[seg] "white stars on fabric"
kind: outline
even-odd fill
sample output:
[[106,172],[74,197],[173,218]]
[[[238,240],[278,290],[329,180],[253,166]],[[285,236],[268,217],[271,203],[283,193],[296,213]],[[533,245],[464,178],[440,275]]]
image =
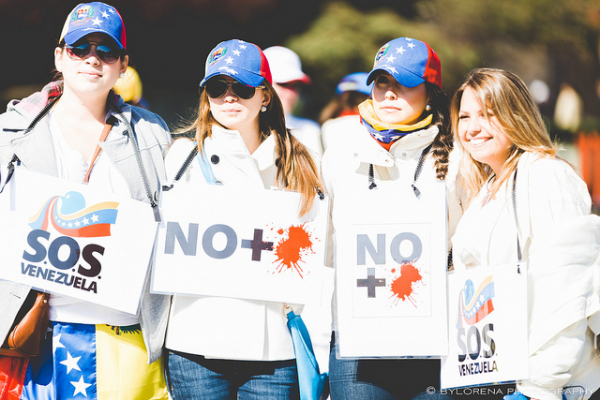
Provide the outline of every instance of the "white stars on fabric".
[[372,134],[374,135],[373,136],[378,140],[383,140],[384,136],[376,132]]
[[390,67],[389,69],[392,73],[396,74],[398,73],[396,69],[394,67]]
[[415,47],[415,44],[413,43],[408,43],[407,46],[412,49],[413,48]]
[[73,381],[69,382],[75,387],[75,392],[74,390],[73,396],[77,395],[79,393],[83,394],[86,398],[87,396],[86,389],[90,386],[92,385],[90,384],[85,382],[82,375],[79,381]]
[[240,51],[236,49],[236,50],[233,51],[234,55],[239,56],[241,55],[241,52]]
[[234,59],[231,57],[229,57],[225,59],[226,62],[229,66],[229,64],[233,63]]
[[392,55],[394,54],[390,54],[390,55],[391,56],[387,57],[386,61],[387,63],[391,63],[397,58]]
[[102,17],[108,19],[109,17],[108,13],[106,11],[102,11]]
[[95,214],[91,216],[93,217],[91,218],[92,222],[98,222],[99,220],[99,219],[98,215]]
[[67,374],[69,374],[70,373],[72,369],[77,369],[75,370],[81,371],[80,366],[79,368],[78,361],[82,358],[80,357],[72,357],[70,353],[67,350],[67,360],[59,362],[62,364],[66,366],[67,368]]
[[58,335],[53,335],[52,339],[53,343],[53,353],[55,353],[58,348],[65,348],[65,346],[60,342],[61,334],[56,334]]
[[396,52],[401,54],[402,55],[406,50],[402,47],[404,46],[400,46],[400,47],[396,49]]
[[94,20],[91,21],[93,21],[93,25],[96,26],[96,25],[100,26],[102,22],[97,16]]
[[240,45],[239,48],[243,50],[244,50],[248,47],[245,45]]

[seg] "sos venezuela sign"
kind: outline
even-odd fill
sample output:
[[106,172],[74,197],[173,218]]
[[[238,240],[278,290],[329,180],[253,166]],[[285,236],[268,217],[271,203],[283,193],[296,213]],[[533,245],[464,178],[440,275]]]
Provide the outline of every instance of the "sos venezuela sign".
[[98,192],[87,186],[32,172],[18,168],[0,197],[0,215],[3,227],[11,227],[0,232],[0,251],[3,257],[0,273],[0,278],[34,287],[38,289],[106,306],[132,315],[136,314],[150,258],[157,225],[150,207],[144,203],[110,193]]

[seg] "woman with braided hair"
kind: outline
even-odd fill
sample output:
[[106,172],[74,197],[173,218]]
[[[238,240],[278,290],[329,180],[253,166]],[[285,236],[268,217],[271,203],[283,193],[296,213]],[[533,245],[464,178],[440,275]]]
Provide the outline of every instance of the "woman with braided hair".
[[[454,159],[452,134],[450,130],[449,99],[442,89],[440,59],[427,43],[402,36],[387,43],[377,53],[373,69],[367,77],[367,84],[374,82],[371,99],[358,105],[364,130],[348,136],[344,142],[328,148],[322,160],[322,177],[327,191],[332,199],[332,216],[334,240],[333,262],[336,270],[347,266],[335,265],[344,249],[338,241],[349,219],[364,212],[365,207],[383,207],[390,221],[398,221],[397,211],[404,211],[420,198],[431,198],[431,187],[444,180],[447,188],[448,241],[462,213],[461,196],[456,184],[457,168]],[[439,360],[407,359],[370,360],[351,358],[340,358],[338,354],[339,339],[338,310],[350,305],[336,301],[334,305],[334,322],[330,360],[330,383],[332,399],[410,399],[422,393],[429,387],[439,387]],[[418,376],[409,372],[419,370]],[[432,268],[443,267],[435,264]]]

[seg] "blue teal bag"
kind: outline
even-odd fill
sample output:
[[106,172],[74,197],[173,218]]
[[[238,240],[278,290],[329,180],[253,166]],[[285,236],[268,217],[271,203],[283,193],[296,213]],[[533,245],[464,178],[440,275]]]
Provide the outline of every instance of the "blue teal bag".
[[290,307],[285,304],[285,310],[288,320],[287,325],[291,333],[296,359],[301,400],[319,400],[323,394],[326,385],[328,380],[328,373],[321,374],[319,368],[314,352],[308,331],[300,315],[296,315]]

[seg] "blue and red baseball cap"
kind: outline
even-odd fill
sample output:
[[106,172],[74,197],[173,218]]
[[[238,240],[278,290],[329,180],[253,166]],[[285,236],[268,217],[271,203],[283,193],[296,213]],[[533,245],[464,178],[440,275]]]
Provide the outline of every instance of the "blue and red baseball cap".
[[356,72],[347,75],[342,78],[338,84],[336,88],[336,93],[340,94],[347,91],[354,91],[362,93],[370,96],[372,89],[372,84],[367,85],[367,81],[368,73],[364,72]]
[[82,3],[76,6],[68,16],[64,26],[60,37],[60,41],[64,40],[66,44],[72,45],[85,36],[92,33],[104,33],[113,39],[119,46],[122,49],[126,48],[126,33],[122,17],[114,7],[101,2],[93,2],[91,3]]
[[392,75],[401,85],[411,88],[417,86],[426,81],[436,85],[442,89],[441,63],[438,56],[428,44],[419,40],[410,38],[402,37],[390,41],[380,48],[374,60],[374,66],[367,79],[369,85],[382,70]]
[[257,45],[236,39],[232,39],[220,43],[210,52],[205,65],[205,77],[200,83],[201,88],[211,78],[217,75],[224,75],[229,76],[248,86],[255,87],[260,86],[265,79],[272,85],[272,77],[268,62],[263,52]]

